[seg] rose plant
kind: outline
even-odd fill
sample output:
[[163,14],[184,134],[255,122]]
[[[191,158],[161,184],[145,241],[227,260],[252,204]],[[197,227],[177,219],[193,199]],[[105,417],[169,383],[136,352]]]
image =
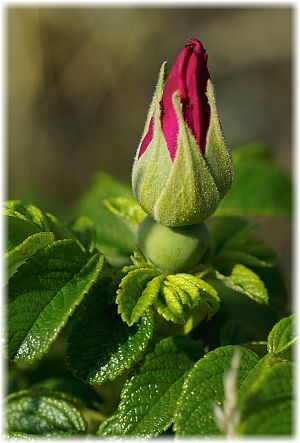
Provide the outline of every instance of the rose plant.
[[254,216],[274,216],[289,217],[291,213],[291,184],[289,178],[273,163],[268,145],[255,143],[234,150],[232,156],[225,143],[215,101],[214,90],[207,65],[207,53],[198,39],[191,38],[179,54],[168,75],[166,62],[162,66],[133,166],[131,187],[110,176],[100,173],[76,206],[72,220],[63,221],[31,204],[15,200],[7,201],[4,208],[7,230],[6,268],[7,292],[5,351],[9,363],[5,417],[5,436],[15,438],[87,436],[110,437],[150,437],[163,436],[190,437],[291,435],[294,429],[293,352],[296,340],[294,318],[288,308],[289,298],[275,252],[253,233],[257,225],[248,219]]

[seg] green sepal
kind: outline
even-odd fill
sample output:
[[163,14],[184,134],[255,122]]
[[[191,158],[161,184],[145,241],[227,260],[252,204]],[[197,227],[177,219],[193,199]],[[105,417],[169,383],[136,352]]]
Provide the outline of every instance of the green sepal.
[[218,190],[220,200],[224,197],[231,187],[234,175],[233,162],[229,151],[226,146],[221,127],[216,105],[213,85],[210,79],[208,79],[207,86],[207,96],[210,109],[210,122],[207,134],[206,142],[205,159]]

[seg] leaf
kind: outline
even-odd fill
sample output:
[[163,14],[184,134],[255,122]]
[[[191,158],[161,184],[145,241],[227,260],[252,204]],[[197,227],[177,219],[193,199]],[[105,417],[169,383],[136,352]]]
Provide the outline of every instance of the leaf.
[[[160,272],[152,268],[139,268],[129,272],[121,281],[117,293],[116,303],[118,304],[118,311],[121,315],[123,321],[128,323],[129,326],[137,322],[144,313],[153,303],[158,294],[163,276],[160,276]],[[157,277],[153,283],[150,281],[156,277]]]
[[249,269],[241,264],[234,265],[234,267],[230,276],[228,277],[216,272],[216,276],[224,285],[229,287],[234,290],[245,294],[258,303],[263,304],[268,304],[268,293],[266,288],[259,276]]
[[95,226],[94,222],[87,217],[82,216],[76,219],[72,225],[72,229],[75,234],[80,242],[90,254],[93,252],[96,246],[96,233]]
[[239,430],[239,434],[244,435],[288,435],[292,434],[293,424],[293,411],[294,407],[292,399],[293,391],[293,371],[291,363],[273,359],[269,354],[259,361],[259,362],[249,374],[242,387],[241,394],[242,421]]
[[143,220],[147,214],[143,210],[137,202],[137,201],[131,198],[119,197],[111,197],[103,201],[104,205],[114,214],[123,221],[135,232],[138,226]]
[[110,297],[106,281],[98,284],[83,302],[75,313],[66,351],[66,357],[67,363],[74,375],[83,381],[92,384],[101,384],[108,380],[113,380],[134,364],[144,352],[153,333],[154,321],[152,313],[148,310],[139,323],[129,327],[123,322],[117,312],[117,308],[115,302],[109,303]]
[[47,437],[54,436],[56,437],[69,436],[86,433],[87,427],[86,423],[83,417],[72,402],[69,397],[59,393],[45,390],[25,390],[9,395],[6,400],[5,411],[6,418],[5,423],[6,432],[11,433],[19,433]]
[[221,202],[215,214],[216,215],[264,216],[276,216],[290,218],[292,210],[292,192],[291,181],[281,169],[275,165],[263,159],[241,158],[236,165],[234,181],[232,186],[228,193]]
[[291,314],[291,316],[283,318],[279,322],[275,324],[270,333],[268,337],[268,352],[272,354],[277,355],[287,354],[290,349],[297,339],[296,333],[295,316]]
[[274,265],[276,257],[272,249],[253,236],[252,232],[258,225],[254,223],[249,223],[241,217],[227,216],[229,217],[217,217],[213,220],[213,224],[210,231],[210,252],[207,261],[213,264],[214,267],[222,273],[230,273],[235,264],[242,264],[248,266],[256,266],[269,267]]
[[48,222],[46,217],[40,209],[33,205],[24,203],[19,200],[9,200],[5,202],[5,211],[6,215],[13,215],[18,217],[24,220],[26,220],[37,225],[42,231],[49,231],[49,227]]
[[121,401],[118,410],[118,420],[123,436],[148,437],[156,436],[168,428],[171,424],[173,420],[177,401],[180,395],[185,376],[199,356],[201,352],[198,345],[192,340],[186,337],[169,337],[160,341],[156,346],[153,352],[149,353],[134,372],[132,376],[125,384],[121,396]]
[[97,245],[112,265],[118,266],[123,263],[128,261],[128,256],[134,251],[136,242],[134,234],[130,228],[107,209],[103,202],[105,200],[112,197],[118,197],[133,198],[132,192],[130,186],[119,181],[115,178],[106,174],[98,174],[95,178],[93,184],[87,191],[80,200],[77,206],[76,212],[78,216],[82,215],[90,218],[95,223],[97,236]]
[[[158,311],[167,321],[170,320],[176,323],[183,324],[190,316],[191,312],[187,310],[188,307],[193,309],[197,306],[197,321],[199,322],[206,317],[210,318],[215,314],[219,307],[219,302],[220,300],[215,289],[209,284],[203,280],[190,274],[179,273],[177,274],[167,276],[161,288],[161,293],[155,303]],[[186,327],[189,329],[190,325]]]
[[122,435],[121,428],[119,421],[119,417],[118,414],[113,414],[113,415],[106,419],[100,426],[96,434],[102,437],[114,437]]
[[8,216],[7,219],[7,247],[8,251],[6,252],[4,257],[7,264],[7,275],[8,279],[12,276],[23,263],[40,249],[44,248],[48,244],[55,240],[54,234],[50,232],[42,232],[38,226],[24,219],[18,217]]
[[258,360],[256,354],[245,348],[237,346],[226,346],[214,350],[208,353],[195,364],[187,376],[182,389],[182,393],[177,404],[177,408],[175,413],[174,428],[177,437],[198,436],[218,436],[220,433],[214,420],[213,407],[214,403],[222,404],[224,395],[223,390],[223,380],[224,372],[230,368],[232,358],[236,349],[240,350],[240,364],[237,387],[239,387],[246,377],[250,370],[254,367]]
[[92,388],[88,385],[84,384],[78,380],[68,377],[51,377],[38,382],[31,385],[31,388],[38,389],[47,389],[53,391],[58,391],[59,393],[63,393],[68,394],[74,398],[78,398],[84,404],[92,408],[99,409],[101,399]]
[[21,267],[15,275],[10,279],[8,299],[8,355],[11,360],[21,363],[31,363],[44,355],[77,306],[88,292],[97,279],[103,266],[103,257],[98,254],[93,255],[88,261],[79,243],[73,240],[61,240],[52,243],[38,252]]

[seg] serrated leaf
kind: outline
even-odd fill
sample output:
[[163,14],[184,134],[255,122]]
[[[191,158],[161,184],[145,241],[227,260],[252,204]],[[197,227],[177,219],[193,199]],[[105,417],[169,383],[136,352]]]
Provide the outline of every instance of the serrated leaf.
[[214,403],[222,404],[224,395],[223,388],[223,380],[224,372],[230,368],[232,358],[236,349],[240,351],[240,365],[237,385],[238,389],[250,371],[258,361],[256,354],[245,348],[237,346],[226,346],[214,350],[208,353],[201,359],[197,362],[187,376],[182,389],[182,393],[177,405],[175,414],[174,427],[177,436],[185,437],[190,436],[216,436],[221,434],[215,422],[213,408]]
[[28,221],[35,224],[43,231],[49,231],[49,228],[47,219],[43,213],[40,209],[33,205],[24,203],[19,200],[9,200],[5,202],[5,210],[8,215],[13,215]]
[[268,304],[268,292],[264,284],[257,274],[241,264],[234,265],[234,267],[230,276],[224,276],[216,271],[216,277],[226,286],[238,292],[243,293],[248,296],[252,299],[261,304]]
[[268,337],[268,352],[275,355],[282,354],[286,354],[290,349],[293,345],[297,339],[296,333],[295,316],[291,314],[291,316],[283,318],[279,322],[275,324],[270,333]]
[[283,171],[275,165],[267,161],[260,159],[247,158],[243,160],[241,158],[235,168],[235,175],[233,185],[221,202],[215,214],[216,215],[264,216],[278,216],[290,218],[292,210],[292,192],[291,181]]
[[66,357],[69,368],[73,371],[74,375],[83,381],[92,384],[101,384],[108,380],[113,380],[134,364],[144,352],[153,333],[154,321],[152,313],[148,310],[139,323],[129,327],[123,322],[117,312],[117,307],[114,302],[110,303],[110,296],[107,292],[107,284],[100,282],[83,302],[76,312],[73,318],[73,323],[66,352]]
[[160,275],[160,272],[152,268],[139,268],[130,271],[121,281],[119,285],[119,289],[117,291],[116,303],[118,304],[118,311],[121,315],[123,321],[128,323],[129,327],[130,326],[139,320],[140,316],[150,307],[157,296],[160,287],[161,279],[157,280],[152,284],[148,286],[148,284],[151,280]]
[[293,369],[291,363],[273,359],[270,355],[266,355],[252,370],[249,374],[244,383],[241,390],[241,398],[242,420],[239,430],[239,434],[246,435],[288,435],[292,433],[293,423],[293,403],[292,399],[293,393]]
[[88,261],[85,253],[77,241],[71,240],[61,240],[54,242],[38,252],[19,268],[18,272],[10,279],[8,298],[8,355],[10,359],[20,363],[31,363],[44,355],[70,316],[97,279],[103,266],[103,257],[98,254],[93,255]]
[[135,236],[131,229],[122,221],[109,211],[102,201],[112,197],[117,197],[134,198],[130,186],[107,174],[98,174],[95,178],[92,185],[83,196],[78,203],[76,212],[78,216],[87,216],[95,223],[97,236],[97,245],[101,251],[112,265],[118,266],[125,264],[129,261],[129,255],[134,251],[136,242]]
[[87,217],[82,216],[76,219],[72,225],[72,229],[75,234],[80,242],[90,254],[93,252],[96,246],[96,230],[95,225],[93,221]]
[[118,410],[118,420],[123,436],[142,437],[152,437],[158,435],[169,427],[173,420],[177,401],[180,395],[182,385],[184,381],[185,375],[202,352],[197,343],[186,337],[169,337],[160,341],[156,346],[153,352],[149,353],[134,372],[132,376],[125,384],[121,396],[121,401]]
[[137,230],[138,226],[143,220],[147,214],[143,210],[137,202],[137,201],[131,198],[119,197],[111,197],[103,201],[104,205],[115,215],[120,219],[126,223],[127,223],[130,228],[135,232]]
[[54,234],[50,232],[42,232],[38,226],[24,219],[18,217],[8,216],[7,219],[7,251],[4,256],[7,264],[7,277],[10,278],[24,262],[39,250],[55,240]]
[[105,420],[100,426],[96,434],[102,437],[113,437],[120,436],[122,435],[120,423],[119,424],[119,419],[118,414],[114,414]]
[[80,401],[85,405],[94,408],[96,407],[97,409],[100,404],[101,399],[92,388],[88,385],[84,384],[80,381],[76,379],[68,377],[51,377],[38,382],[31,385],[31,388],[38,389],[45,389],[53,391],[57,391],[60,393],[64,393],[78,399]]
[[10,395],[6,398],[5,411],[5,426],[6,432],[13,433],[22,433],[31,435],[47,437],[54,436],[69,436],[86,433],[87,426],[83,417],[72,401],[70,397],[60,393],[46,390],[24,390]]

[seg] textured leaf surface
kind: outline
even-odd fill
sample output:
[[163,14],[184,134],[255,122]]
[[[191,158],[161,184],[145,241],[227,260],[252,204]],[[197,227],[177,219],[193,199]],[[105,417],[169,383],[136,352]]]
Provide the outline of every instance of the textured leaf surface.
[[273,328],[270,333],[268,337],[268,352],[276,355],[277,354],[285,353],[294,344],[297,339],[296,335],[296,331],[295,318],[293,314],[280,320]]
[[118,414],[114,414],[105,420],[100,426],[96,434],[102,437],[115,437],[119,435],[122,435],[121,426],[119,420]]
[[146,348],[153,332],[154,326],[154,320],[150,311],[146,312],[139,324],[129,327],[123,322],[117,312],[117,307],[114,302],[110,303],[108,301],[110,297],[104,283],[95,287],[92,292],[84,301],[76,312],[74,317],[72,329],[70,333],[68,347],[66,353],[66,357],[69,368],[73,371],[74,375],[83,381],[91,384],[102,383],[108,380],[113,380],[125,370],[131,367],[134,362],[138,360]]
[[19,200],[8,200],[5,204],[5,211],[7,215],[13,215],[28,221],[35,224],[43,231],[49,231],[49,227],[48,223],[47,218],[40,209],[33,205],[24,203]]
[[119,265],[128,259],[128,255],[134,251],[136,242],[134,234],[130,228],[107,209],[103,202],[106,199],[113,197],[118,197],[133,198],[132,192],[130,186],[106,174],[100,174],[96,176],[92,185],[82,197],[77,207],[77,214],[89,217],[95,223],[97,235],[97,244],[102,252],[103,251],[112,264]]
[[123,435],[140,437],[153,436],[158,435],[169,427],[173,420],[176,403],[179,397],[186,372],[191,368],[193,364],[201,354],[201,350],[195,342],[186,337],[169,337],[160,341],[156,346],[155,350],[147,355],[124,386],[121,396],[121,401],[119,407],[119,415],[118,419]]
[[42,357],[77,306],[94,283],[98,277],[103,265],[103,257],[96,253],[87,261],[86,255],[80,245],[75,240],[60,240],[49,245],[26,262],[10,280],[8,299],[8,354],[10,359],[19,362],[31,362]]
[[143,220],[147,214],[143,210],[138,203],[134,199],[122,197],[113,197],[107,199],[103,202],[106,207],[114,214],[123,221],[128,224],[131,229],[136,230],[138,226]]
[[223,380],[224,372],[229,369],[235,349],[239,349],[241,358],[240,363],[238,386],[239,387],[250,371],[258,361],[257,355],[251,351],[245,348],[236,346],[226,346],[214,350],[208,353],[194,365],[193,369],[189,373],[185,381],[175,414],[174,428],[177,436],[215,436],[221,434],[215,423],[212,404],[215,403],[222,404],[224,395],[223,390]]
[[269,354],[263,358],[249,374],[244,383],[241,391],[242,421],[239,429],[239,433],[245,435],[288,435],[292,433],[293,425],[293,374],[292,363],[273,359]]
[[46,437],[70,436],[77,434],[82,434],[86,432],[86,423],[81,414],[70,400],[70,398],[59,393],[45,390],[30,390],[28,391],[22,391],[12,394],[7,397],[5,408],[6,417],[5,424],[6,431],[10,433],[23,433]]
[[10,278],[22,264],[39,250],[55,240],[54,234],[50,232],[42,232],[40,228],[33,223],[19,217],[7,216],[7,251],[5,254],[5,258],[7,262],[7,268],[8,278]]
[[268,292],[263,282],[258,275],[243,265],[237,263],[234,267],[230,276],[226,277],[218,273],[216,274],[219,279],[223,284],[236,291],[244,293],[252,299],[261,304],[268,304]]
[[[121,280],[117,294],[116,302],[118,305],[118,311],[121,315],[123,321],[128,323],[130,326],[139,320],[139,319],[143,314],[153,303],[157,295],[160,288],[160,284],[163,278],[159,274],[160,272],[152,268],[138,268],[127,273],[127,275]],[[151,280],[159,276],[159,278],[152,283]]]
[[282,170],[275,165],[267,161],[260,159],[247,158],[238,160],[235,165],[235,175],[233,184],[228,193],[221,202],[215,214],[218,215],[264,216],[275,216],[290,217],[292,210],[292,192],[290,179],[284,174]]

